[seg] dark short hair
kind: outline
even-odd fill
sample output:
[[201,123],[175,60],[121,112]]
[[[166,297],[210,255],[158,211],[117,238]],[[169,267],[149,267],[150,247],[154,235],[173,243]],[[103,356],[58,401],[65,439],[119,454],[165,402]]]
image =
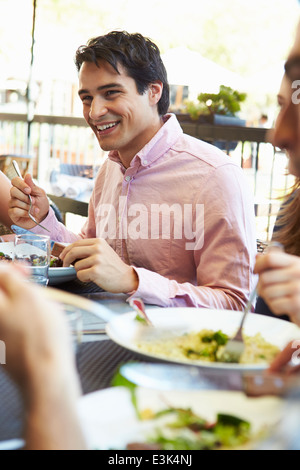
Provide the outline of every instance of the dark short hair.
[[118,64],[122,65],[130,77],[134,79],[137,87],[138,93],[143,94],[150,84],[158,80],[163,83],[163,88],[162,95],[158,104],[158,109],[159,115],[163,115],[168,111],[170,99],[169,94],[169,87],[166,70],[161,58],[159,48],[148,38],[143,37],[140,33],[131,34],[125,31],[113,31],[105,35],[90,39],[87,44],[78,48],[76,52],[75,61],[78,72],[84,62],[94,62],[98,67],[98,60],[105,60],[119,73],[118,68]]

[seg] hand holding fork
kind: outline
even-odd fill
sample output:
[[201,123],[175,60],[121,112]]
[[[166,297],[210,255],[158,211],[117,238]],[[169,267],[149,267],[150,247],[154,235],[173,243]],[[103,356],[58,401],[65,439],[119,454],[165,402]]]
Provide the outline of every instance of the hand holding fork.
[[[28,215],[33,222],[44,230],[48,232],[50,232],[47,228],[40,224],[31,213],[32,205],[32,199],[30,194],[28,194],[30,205],[28,213]],[[17,176],[23,179],[18,165],[16,161],[14,160],[13,159],[12,163],[16,172]]]
[[[248,314],[251,310],[257,294],[257,285],[252,291],[250,295],[249,300],[244,310],[238,330],[233,338],[228,341],[219,360],[223,362],[227,362],[238,363],[243,352],[244,352],[245,346],[243,335],[243,328],[245,320]],[[272,242],[267,249],[267,252],[276,251],[284,252],[283,245],[277,242]]]

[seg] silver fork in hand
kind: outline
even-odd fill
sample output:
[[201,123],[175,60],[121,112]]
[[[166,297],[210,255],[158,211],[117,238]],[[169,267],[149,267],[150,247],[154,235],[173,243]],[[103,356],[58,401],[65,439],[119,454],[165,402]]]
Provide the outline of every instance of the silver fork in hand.
[[247,304],[244,310],[240,325],[238,330],[236,334],[233,338],[228,341],[219,360],[219,361],[223,362],[238,363],[241,356],[245,348],[245,345],[242,332],[245,319],[252,307],[252,304],[255,298],[256,294],[256,287],[251,293]]
[[[40,227],[48,232],[50,232],[49,230],[38,222],[37,221],[31,213],[32,205],[32,199],[30,193],[28,196],[30,204],[28,215],[33,222]],[[19,177],[23,179],[18,165],[16,161],[14,160],[13,159],[12,163],[16,172],[18,176]]]
[[[238,331],[234,337],[228,341],[223,351],[219,360],[225,362],[238,363],[241,356],[245,348],[245,345],[242,333],[243,326],[245,319],[251,308],[257,292],[256,288],[251,292],[249,300],[245,308]],[[284,247],[280,242],[272,241],[266,249],[265,253],[276,250],[282,252],[284,251]]]

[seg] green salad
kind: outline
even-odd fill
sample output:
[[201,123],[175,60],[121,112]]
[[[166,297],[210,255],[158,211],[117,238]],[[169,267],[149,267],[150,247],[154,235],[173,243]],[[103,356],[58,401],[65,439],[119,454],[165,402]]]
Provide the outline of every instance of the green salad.
[[[202,417],[196,414],[189,408],[168,408],[156,413],[151,417],[146,418],[153,420],[155,431],[149,434],[145,442],[146,443],[127,443],[127,450],[142,449],[143,444],[145,449],[149,448],[160,450],[211,450],[236,448],[250,441],[251,437],[251,426],[249,422],[236,416],[219,413],[213,423],[209,422]],[[164,416],[165,421],[161,420]]]
[[112,386],[123,386],[128,388],[131,394],[131,400],[138,418],[142,421],[150,420],[153,424],[152,431],[147,432],[147,438],[142,442],[131,442],[127,443],[126,450],[203,450],[234,449],[243,446],[253,440],[251,424],[243,418],[233,415],[221,413],[217,414],[215,420],[211,422],[195,413],[191,408],[181,408],[169,406],[157,412],[147,409],[140,410],[137,398],[137,386],[123,377],[119,370],[113,379]]

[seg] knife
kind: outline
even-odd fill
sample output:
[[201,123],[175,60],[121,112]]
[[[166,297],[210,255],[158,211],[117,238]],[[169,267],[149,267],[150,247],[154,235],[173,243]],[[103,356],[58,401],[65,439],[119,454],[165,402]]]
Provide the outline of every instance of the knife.
[[133,363],[124,364],[120,368],[120,374],[131,382],[139,386],[163,390],[222,390],[239,391],[243,392],[248,396],[259,396],[268,395],[285,396],[291,394],[296,390],[300,390],[300,379],[297,375],[293,376],[288,376],[281,374],[272,374],[261,372],[244,372],[228,370],[222,371],[203,370],[201,367],[153,363]]

